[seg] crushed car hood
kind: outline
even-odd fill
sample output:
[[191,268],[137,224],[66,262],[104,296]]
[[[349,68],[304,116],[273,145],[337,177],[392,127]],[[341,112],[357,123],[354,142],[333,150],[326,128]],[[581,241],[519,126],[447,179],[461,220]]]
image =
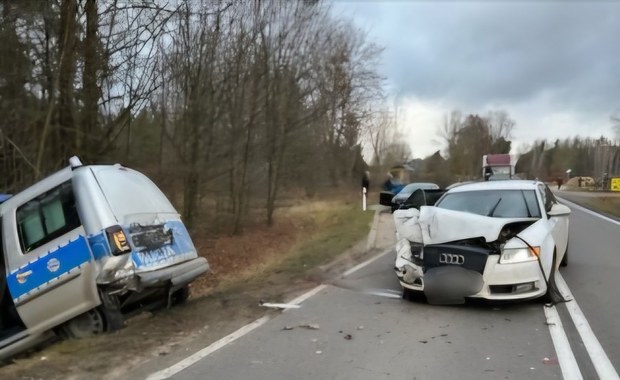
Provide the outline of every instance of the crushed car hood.
[[394,218],[397,231],[400,237],[405,238],[411,241],[426,244],[439,244],[461,240],[480,237],[484,238],[486,242],[497,241],[503,228],[508,223],[527,221],[533,221],[537,218],[500,218],[483,216],[466,212],[456,211],[429,206],[422,206],[419,211],[415,209],[395,211]]

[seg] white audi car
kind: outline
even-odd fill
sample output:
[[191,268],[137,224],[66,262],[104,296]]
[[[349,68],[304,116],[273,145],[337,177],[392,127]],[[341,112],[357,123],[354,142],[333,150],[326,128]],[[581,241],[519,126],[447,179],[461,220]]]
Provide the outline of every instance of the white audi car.
[[553,194],[544,183],[536,181],[510,180],[466,184],[450,189],[434,205],[417,208],[401,209],[393,212],[398,236],[395,270],[403,289],[405,299],[417,293],[424,293],[429,303],[443,304],[462,303],[467,298],[482,298],[492,300],[512,300],[538,298],[548,293],[549,284],[554,282],[554,275],[560,265],[567,265],[568,232],[570,208],[558,203]]

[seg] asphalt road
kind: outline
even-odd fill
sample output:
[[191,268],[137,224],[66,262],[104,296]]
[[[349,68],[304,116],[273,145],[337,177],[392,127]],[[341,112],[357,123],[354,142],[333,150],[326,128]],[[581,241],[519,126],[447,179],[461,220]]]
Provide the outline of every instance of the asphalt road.
[[[620,368],[620,296],[620,225],[600,218],[575,207],[572,214],[569,253],[569,266],[561,271],[575,300],[559,305],[551,311],[538,301],[514,304],[471,303],[461,306],[432,306],[422,302],[410,302],[400,299],[400,287],[392,271],[394,252],[388,252],[370,263],[315,290],[298,308],[261,319],[238,334],[208,347],[174,366],[154,374],[149,378],[197,379],[495,379],[614,378],[616,368]],[[377,239],[380,245],[390,246],[393,227],[390,214],[382,214],[378,224]],[[586,322],[575,310],[578,303]],[[588,323],[593,334],[588,336]]]

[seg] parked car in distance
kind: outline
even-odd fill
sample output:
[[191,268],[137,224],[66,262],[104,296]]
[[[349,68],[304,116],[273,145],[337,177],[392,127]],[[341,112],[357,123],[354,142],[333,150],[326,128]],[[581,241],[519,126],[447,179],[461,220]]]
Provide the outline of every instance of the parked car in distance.
[[405,185],[400,191],[395,194],[393,194],[389,200],[389,204],[386,204],[390,194],[386,194],[381,197],[380,204],[390,206],[392,211],[393,212],[401,206],[415,191],[419,189],[426,190],[439,190],[440,188],[437,184],[433,183],[425,182],[416,182]]
[[63,336],[79,338],[120,328],[123,324],[123,313],[146,302],[159,301],[164,305],[187,300],[189,283],[209,269],[207,259],[199,257],[187,230],[173,206],[157,186],[141,173],[119,165],[82,165],[77,157],[72,157],[68,166],[0,203],[0,361],[7,358],[58,333]]

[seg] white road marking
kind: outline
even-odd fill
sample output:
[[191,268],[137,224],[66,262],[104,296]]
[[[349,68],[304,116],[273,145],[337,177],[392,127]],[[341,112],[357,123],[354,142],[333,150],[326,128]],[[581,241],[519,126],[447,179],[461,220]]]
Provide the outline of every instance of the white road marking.
[[611,380],[620,379],[618,374],[592,330],[585,316],[576,301],[561,274],[557,271],[556,276],[556,282],[558,289],[566,299],[571,300],[565,304],[588,353],[598,375],[600,379]]
[[214,352],[247,334],[257,328],[265,324],[270,319],[268,316],[264,316],[245,326],[217,341],[166,369],[154,373],[148,376],[146,380],[164,380],[178,373],[199,361]]
[[555,306],[543,307],[553,344],[556,352],[564,380],[582,380],[583,378],[570,345],[559,315]]
[[590,215],[592,215],[609,222],[618,225],[620,225],[620,221],[610,218],[604,215],[598,213],[572,202],[558,196],[555,197],[572,208],[575,208]]
[[386,289],[387,290],[372,290],[364,291],[364,294],[371,295],[373,295],[387,298],[398,299],[402,298],[401,293],[396,294]]
[[375,247],[376,241],[376,237],[378,226],[378,222],[380,217],[381,209],[382,208],[376,208],[374,213],[372,226],[367,238],[367,242],[366,249],[368,251]]
[[306,300],[315,295],[324,289],[328,287],[327,286],[322,284],[317,286],[309,291],[303,294],[288,302],[286,303],[291,304],[298,305],[302,303]]
[[[270,316],[264,316],[246,325],[186,358],[167,368],[149,375],[146,380],[164,380],[178,373],[225,346],[249,333],[255,329],[263,325],[270,320]],[[299,305],[311,297],[315,295],[327,287],[327,285],[320,285],[286,303],[292,305]],[[286,312],[287,309],[282,312]]]
[[377,260],[389,252],[393,251],[393,248],[390,248],[367,260],[353,267],[346,271],[342,274],[342,278],[346,277],[359,270],[365,267],[373,262]]

